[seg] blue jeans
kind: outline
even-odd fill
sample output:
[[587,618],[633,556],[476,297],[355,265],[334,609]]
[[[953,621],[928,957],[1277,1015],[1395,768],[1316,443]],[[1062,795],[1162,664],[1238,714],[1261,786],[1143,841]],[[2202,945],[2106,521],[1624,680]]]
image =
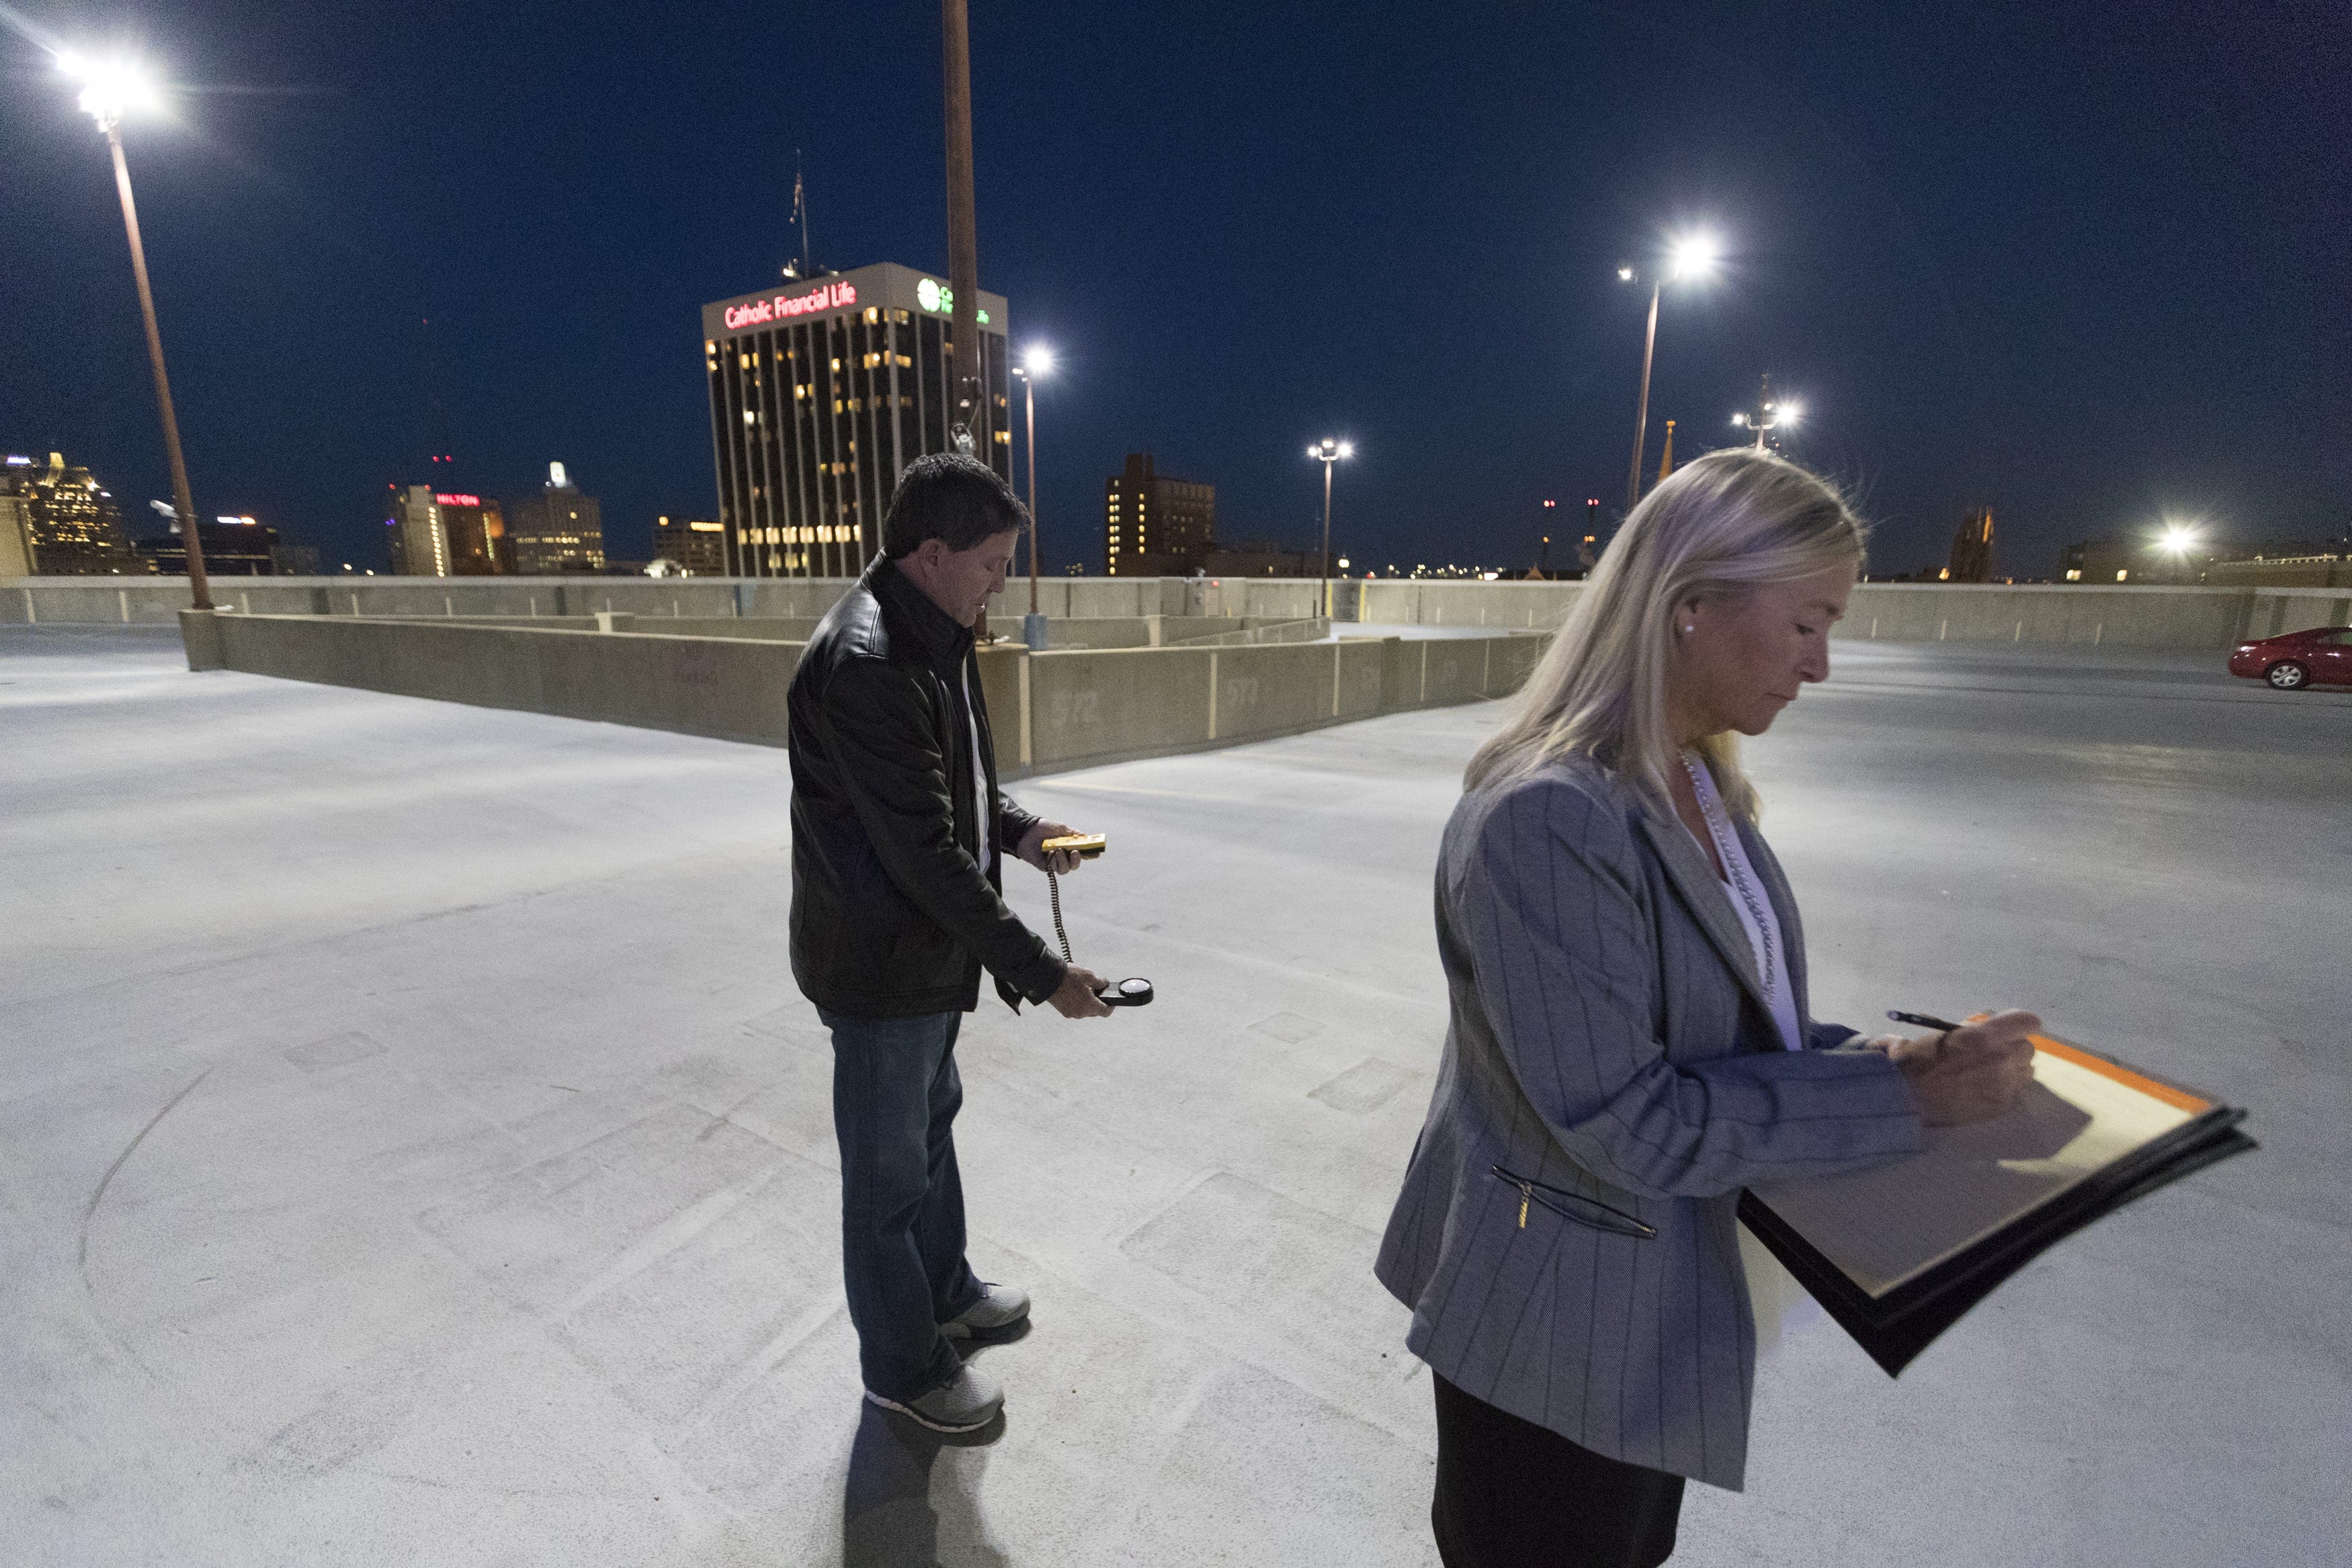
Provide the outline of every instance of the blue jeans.
[[844,1272],[850,1316],[859,1337],[861,1369],[866,1388],[887,1398],[909,1401],[954,1379],[961,1360],[937,1327],[978,1301],[983,1290],[965,1261],[966,1219],[950,1126],[961,1103],[961,1079],[952,1055],[961,1013],[892,1019],[855,1018],[818,1009],[835,1045],[834,1117],[841,1161]]

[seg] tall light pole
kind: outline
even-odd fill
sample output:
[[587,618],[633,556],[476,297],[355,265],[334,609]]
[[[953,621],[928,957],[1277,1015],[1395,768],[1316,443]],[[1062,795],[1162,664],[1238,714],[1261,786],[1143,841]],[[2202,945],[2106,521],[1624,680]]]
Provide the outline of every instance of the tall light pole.
[[[1713,239],[1705,235],[1692,235],[1675,243],[1669,252],[1665,270],[1653,275],[1653,290],[1647,315],[1635,436],[1629,472],[1628,512],[1639,502],[1654,343],[1663,281],[1701,278],[1712,270],[1717,253]],[[1636,282],[1637,271],[1631,264],[1620,266],[1617,273],[1621,281]]]
[[1012,373],[1022,380],[1024,391],[1024,419],[1026,433],[1028,477],[1030,602],[1024,623],[1024,642],[1034,651],[1045,647],[1045,622],[1039,607],[1039,565],[1040,538],[1037,509],[1036,443],[1034,390],[1035,377],[1050,373],[1054,364],[1052,351],[1042,346],[1032,346],[1025,353],[1022,363],[1013,367]]
[[1332,470],[1337,462],[1352,456],[1352,443],[1328,437],[1307,448],[1307,456],[1323,463],[1325,469],[1322,547],[1320,565],[1324,585],[1325,614],[1328,616],[1331,607],[1330,564],[1331,560],[1330,541],[1332,487]]
[[185,547],[194,608],[202,612],[212,608],[196,516],[188,482],[123,146],[118,131],[124,111],[152,105],[155,96],[152,86],[134,65],[120,61],[100,65],[69,53],[58,55],[57,64],[67,76],[84,84],[77,106],[92,116],[108,141],[125,224],[174,490],[174,503]]
[[985,349],[978,322],[979,300],[967,0],[942,0],[946,172],[954,365],[950,380],[957,412],[950,418],[954,443],[971,442],[978,449],[971,454],[992,468],[992,424]]

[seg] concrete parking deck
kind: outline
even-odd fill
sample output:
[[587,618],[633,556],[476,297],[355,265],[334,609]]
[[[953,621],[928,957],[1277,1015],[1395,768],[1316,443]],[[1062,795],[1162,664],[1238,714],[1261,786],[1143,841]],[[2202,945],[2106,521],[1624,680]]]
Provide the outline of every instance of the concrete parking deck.
[[[980,1355],[1010,1391],[1002,1430],[942,1444],[861,1404],[839,1283],[826,1038],[786,973],[786,758],[772,749],[182,667],[175,639],[10,628],[0,649],[0,1563],[173,1564],[1428,1563],[1429,1385],[1369,1266],[1425,1103],[1444,1021],[1427,909],[1433,844],[1492,706],[1404,715],[1232,750],[1104,768],[1024,786],[1030,806],[1111,836],[1111,854],[1065,886],[1081,959],[1158,983],[1156,1006],[1096,1024],[983,1009],[964,1033],[963,1166],[981,1271],[1034,1291],[1034,1332]],[[1837,674],[1749,753],[1805,911],[1823,1015],[2030,1004],[2055,1029],[2248,1104],[2263,1150],[2162,1192],[2042,1259],[1893,1383],[1826,1322],[1798,1329],[1762,1370],[1748,1492],[1691,1489],[1677,1564],[2295,1564],[2341,1561],[2352,1479],[2352,1248],[2347,1245],[2352,695],[2271,694],[2215,674],[2216,657],[1841,644]],[[1044,881],[1015,868],[1017,905],[1044,923]]]

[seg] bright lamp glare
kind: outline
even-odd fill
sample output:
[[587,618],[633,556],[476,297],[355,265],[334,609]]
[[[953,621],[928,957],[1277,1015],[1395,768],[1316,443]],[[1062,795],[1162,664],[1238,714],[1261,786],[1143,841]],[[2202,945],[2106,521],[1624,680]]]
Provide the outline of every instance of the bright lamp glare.
[[1690,236],[1675,243],[1670,252],[1671,275],[1677,279],[1702,277],[1713,272],[1719,250],[1713,236],[1702,234]]
[[1635,275],[1633,267],[1630,266],[1620,266],[1617,270],[1617,275],[1621,281],[1632,281]]
[[1731,418],[1731,423],[1737,426],[1745,426],[1748,423],[1748,415],[1743,413],[1736,413]]
[[1342,442],[1338,446],[1338,455],[1342,458],[1351,457],[1353,449],[1351,443]]
[[1027,349],[1024,358],[1024,368],[1030,375],[1049,375],[1055,368],[1055,357],[1051,350],[1042,346]]
[[111,125],[129,111],[152,110],[159,100],[154,83],[143,67],[131,60],[93,61],[69,50],[55,57],[61,74],[84,84],[77,106],[104,125]]
[[1799,421],[1802,412],[1799,405],[1791,403],[1783,403],[1776,411],[1776,419],[1779,423],[1793,424]]
[[2167,529],[2162,540],[2162,549],[2176,556],[2185,556],[2197,541],[2197,535],[2193,528],[2179,525],[2170,525]]

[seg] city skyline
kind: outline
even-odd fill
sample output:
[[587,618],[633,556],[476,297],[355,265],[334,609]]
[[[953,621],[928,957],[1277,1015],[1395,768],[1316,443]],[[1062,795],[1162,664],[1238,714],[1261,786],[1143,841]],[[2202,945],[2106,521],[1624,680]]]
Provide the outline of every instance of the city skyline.
[[[1334,551],[1365,560],[1534,559],[1541,498],[1612,495],[1633,425],[1643,305],[1614,274],[1695,225],[1721,237],[1720,278],[1663,296],[1647,467],[1672,417],[1679,459],[1732,441],[1761,373],[1807,409],[1788,452],[1846,483],[1879,526],[1878,571],[1939,560],[1961,516],[1988,504],[2002,518],[1996,572],[2047,575],[2064,542],[2190,517],[2248,538],[2336,535],[2352,507],[2351,371],[2324,346],[2346,339],[2352,275],[2324,237],[2346,219],[2326,140],[2346,106],[2343,38],[2289,20],[2175,13],[2126,25],[2013,16],[1823,22],[1700,6],[1641,19],[1594,7],[1493,21],[1433,55],[1401,7],[1350,16],[1294,38],[1272,20],[1126,19],[1065,7],[973,20],[982,286],[1024,302],[1014,343],[1050,341],[1062,367],[1037,387],[1049,571],[1077,559],[1108,467],[1140,445],[1217,486],[1238,530],[1306,541],[1320,497],[1300,443],[1336,432],[1360,444],[1338,482]],[[558,455],[604,499],[615,557],[645,556],[652,516],[711,513],[707,388],[683,367],[699,305],[770,286],[789,256],[793,148],[803,149],[816,257],[831,266],[945,264],[934,16],[919,5],[846,12],[830,32],[725,6],[688,9],[656,37],[593,7],[570,29],[448,10],[413,28],[218,4],[148,18],[140,48],[179,83],[177,122],[125,125],[200,513],[249,514],[366,568],[366,497],[419,477],[445,422],[458,461],[436,484],[524,495]],[[63,451],[108,478],[130,517],[169,489],[102,150],[32,38],[5,34],[0,142],[39,222],[8,225],[0,267],[26,308],[4,313],[0,346],[42,372],[0,387],[0,441]],[[888,104],[827,62],[880,41],[905,53]],[[627,56],[624,85],[589,114],[575,86]],[[801,84],[788,103],[749,86],[781,74]]]

